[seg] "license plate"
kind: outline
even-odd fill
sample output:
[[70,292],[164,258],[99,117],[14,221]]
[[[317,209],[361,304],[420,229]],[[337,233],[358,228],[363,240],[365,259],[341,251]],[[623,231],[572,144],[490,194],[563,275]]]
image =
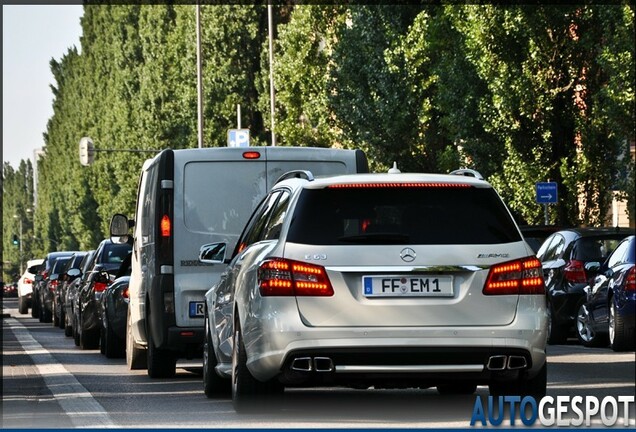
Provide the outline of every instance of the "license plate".
[[366,297],[453,297],[453,289],[452,276],[446,275],[423,276],[413,275],[409,276],[389,275],[384,275],[380,276],[363,276],[363,292]]
[[203,318],[204,316],[204,302],[200,302],[193,301],[189,302],[189,317],[192,318]]

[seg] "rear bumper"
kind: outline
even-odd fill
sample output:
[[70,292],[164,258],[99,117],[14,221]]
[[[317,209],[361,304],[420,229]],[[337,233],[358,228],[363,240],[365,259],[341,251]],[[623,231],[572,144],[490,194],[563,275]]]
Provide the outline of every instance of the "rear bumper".
[[204,329],[201,327],[170,327],[168,330],[168,341],[165,347],[172,350],[181,352],[194,351],[198,351],[202,348],[204,337]]
[[534,296],[528,299],[520,299],[518,312],[513,322],[505,326],[457,327],[349,327],[306,327],[296,311],[262,315],[248,314],[241,326],[248,359],[247,367],[256,378],[263,381],[284,375],[294,357],[326,357],[331,358],[336,376],[339,368],[343,377],[351,372],[359,376],[397,377],[453,379],[459,378],[485,382],[507,372],[505,366],[503,370],[491,371],[486,367],[491,356],[523,356],[526,363],[523,368],[513,372],[517,375],[521,372],[533,376],[539,372],[546,360],[547,316],[543,297]]

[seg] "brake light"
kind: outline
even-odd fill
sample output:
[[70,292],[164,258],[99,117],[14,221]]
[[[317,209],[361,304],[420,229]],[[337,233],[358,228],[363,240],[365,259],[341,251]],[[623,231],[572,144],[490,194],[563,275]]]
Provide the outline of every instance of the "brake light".
[[391,183],[361,183],[339,184],[329,185],[328,188],[340,189],[345,188],[470,188],[471,184],[459,183],[397,183],[393,182]]
[[129,288],[127,287],[122,290],[122,297],[126,299],[130,298],[129,297]]
[[583,261],[577,260],[570,260],[566,265],[563,271],[565,279],[569,282],[574,283],[586,283],[587,279]]
[[57,287],[59,282],[56,280],[49,282],[49,290],[51,291],[55,291]]
[[94,292],[101,292],[105,291],[108,285],[107,283],[103,282],[95,282],[94,285]]
[[327,275],[324,267],[286,259],[276,258],[265,261],[259,268],[258,277],[258,281],[261,295],[266,296],[332,296],[334,293],[333,288]]
[[164,237],[170,237],[171,233],[171,221],[168,215],[164,215],[161,220],[160,224],[161,236]]
[[632,266],[632,267],[627,274],[625,284],[625,291],[636,291],[636,266]]
[[24,281],[25,284],[32,284],[33,281],[31,279],[27,278],[25,278]]
[[542,274],[541,262],[535,257],[528,257],[521,259],[503,263],[492,266],[489,272],[486,284],[483,290],[484,295],[545,294],[545,289],[544,280]]
[[259,152],[255,151],[249,151],[243,153],[243,158],[248,159],[259,159],[261,155],[260,154]]
[[48,276],[48,271],[44,270],[42,274],[43,279],[46,279]]

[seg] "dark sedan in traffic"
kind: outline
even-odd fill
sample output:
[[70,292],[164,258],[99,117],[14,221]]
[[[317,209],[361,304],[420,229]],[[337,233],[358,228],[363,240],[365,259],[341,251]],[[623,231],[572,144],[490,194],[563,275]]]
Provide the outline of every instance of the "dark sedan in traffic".
[[577,336],[584,346],[603,346],[608,342],[614,351],[633,350],[635,346],[636,284],[636,237],[632,235],[621,242],[603,264],[596,262],[588,263],[586,267],[588,271],[598,273],[592,284],[585,288],[586,296],[586,301],[579,306],[576,325],[577,329]]
[[572,228],[556,232],[546,239],[537,252],[537,256],[542,264],[545,279],[548,311],[548,343],[553,344],[565,343],[568,337],[575,334],[574,329],[575,320],[580,303],[585,300],[584,289],[593,275],[586,270],[585,265],[590,262],[603,262],[622,239],[633,233],[633,230],[625,228]]

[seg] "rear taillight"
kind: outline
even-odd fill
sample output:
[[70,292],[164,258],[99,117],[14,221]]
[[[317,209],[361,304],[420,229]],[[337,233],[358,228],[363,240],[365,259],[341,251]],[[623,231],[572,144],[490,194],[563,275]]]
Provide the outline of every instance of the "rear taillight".
[[260,291],[262,296],[332,296],[334,293],[333,288],[327,275],[324,267],[286,259],[276,258],[263,262],[259,268],[258,275],[258,280]]
[[122,290],[122,297],[126,299],[130,298],[129,297],[129,289],[130,288],[126,287]]
[[171,233],[171,221],[168,215],[164,215],[161,220],[160,224],[161,236],[164,237],[170,237]]
[[625,291],[636,291],[636,266],[632,266],[632,267],[627,274],[625,282]]
[[575,283],[586,283],[587,279],[583,261],[575,260],[570,260],[566,265],[563,271],[564,277],[568,282]]
[[56,290],[59,283],[57,280],[54,280],[49,282],[49,287],[50,291],[54,291]]
[[27,278],[25,278],[24,281],[25,284],[32,284],[33,281],[31,279]]
[[108,284],[103,282],[95,282],[94,285],[94,291],[97,292],[103,292],[107,288]]
[[495,265],[490,268],[486,284],[482,291],[486,295],[545,294],[545,287],[542,272],[542,267],[540,262],[535,256],[521,259]]

